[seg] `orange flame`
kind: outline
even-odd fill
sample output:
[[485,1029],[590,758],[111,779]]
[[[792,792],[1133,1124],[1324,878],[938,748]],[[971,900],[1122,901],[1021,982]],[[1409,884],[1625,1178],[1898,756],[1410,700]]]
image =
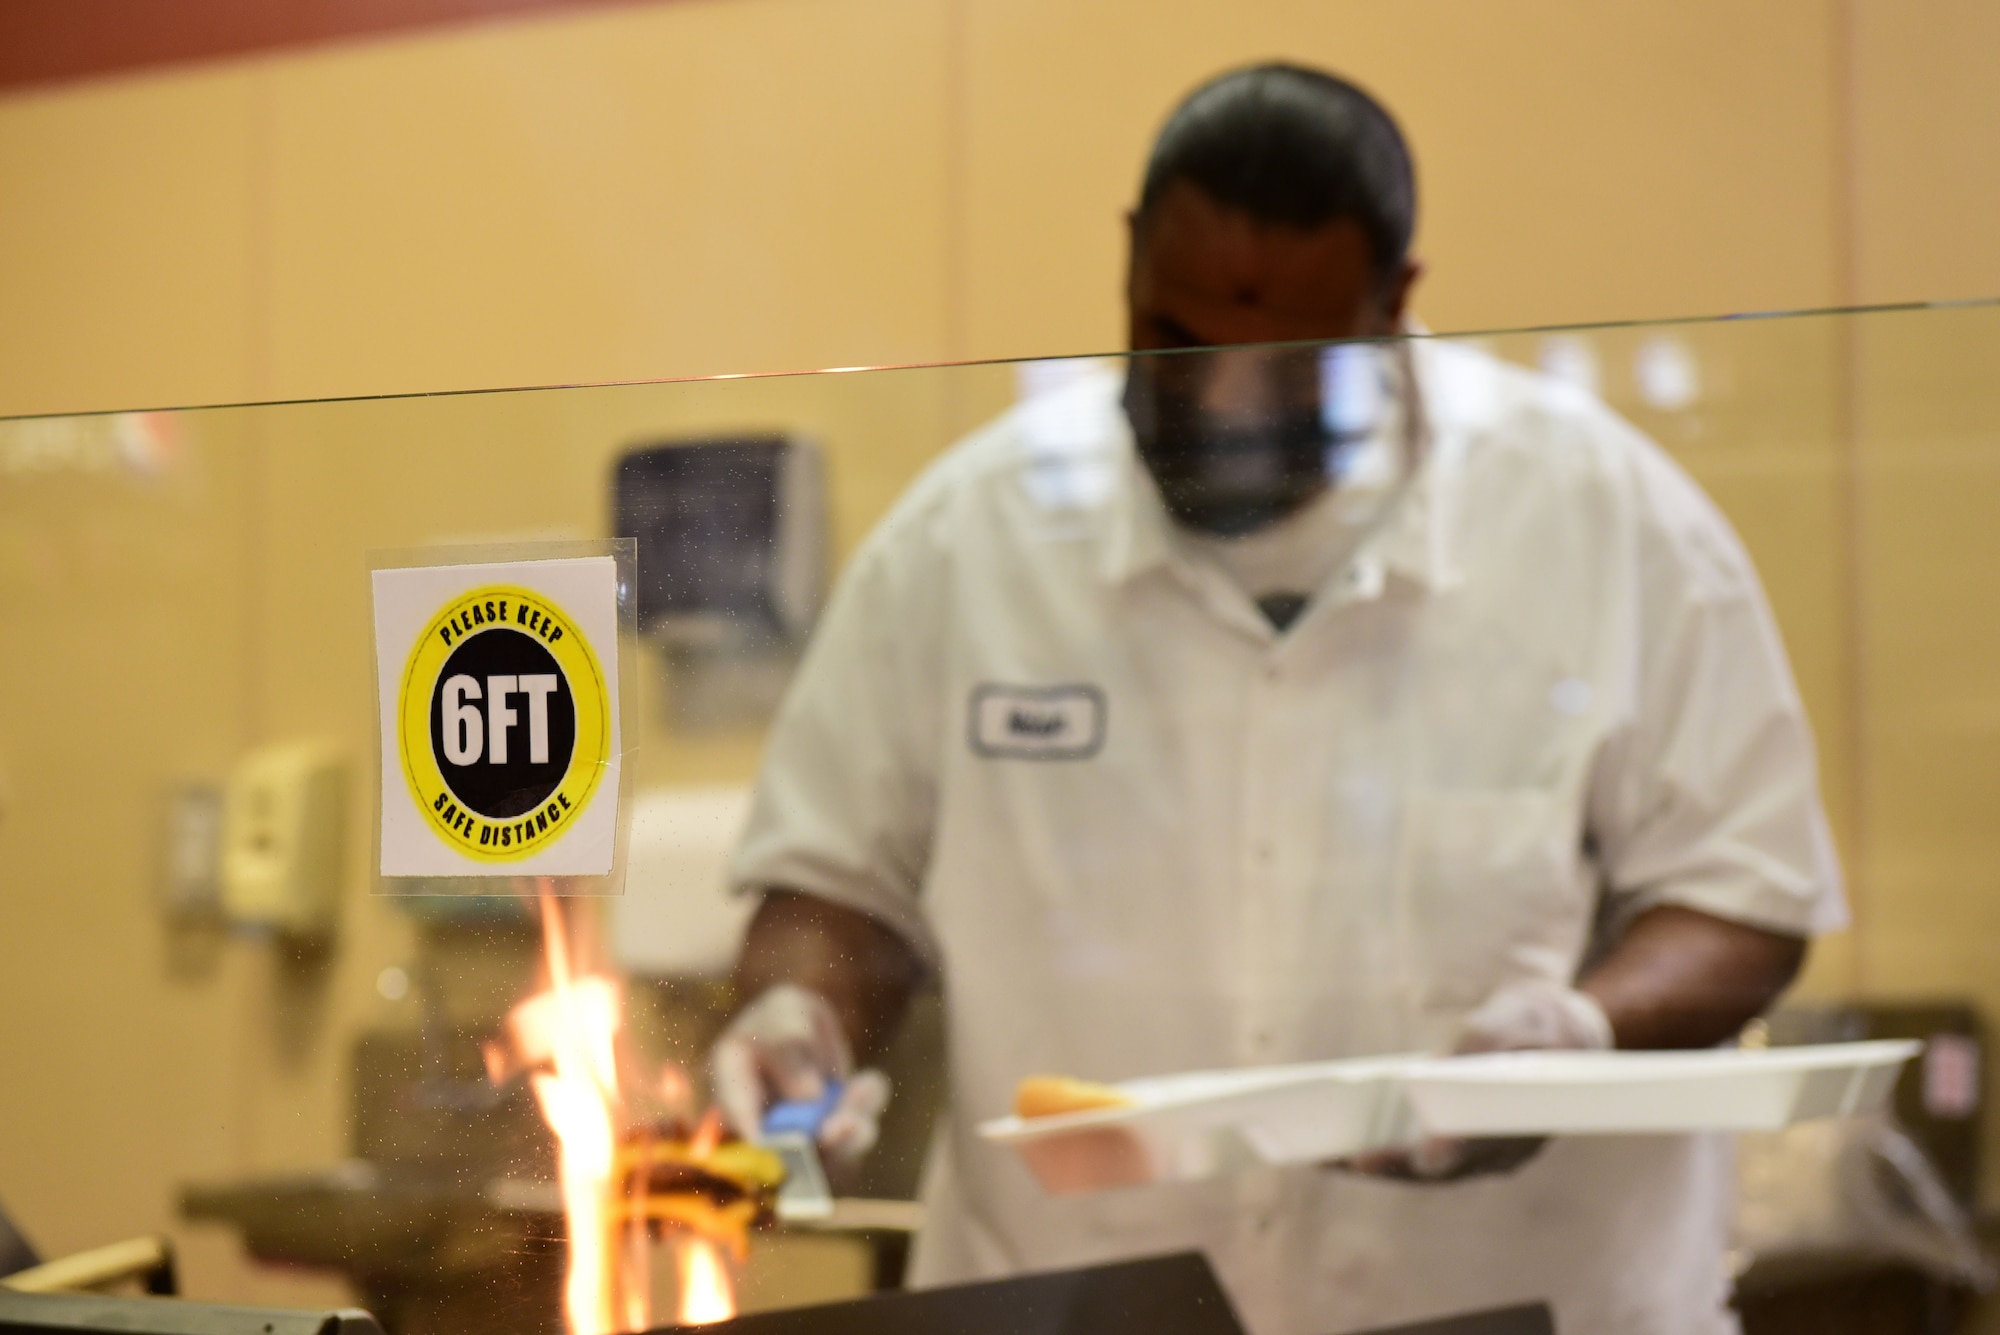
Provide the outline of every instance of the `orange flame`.
[[723,1125],[719,1111],[711,1106],[704,1115],[689,1141],[690,1152],[698,1156],[712,1152],[722,1141]]
[[735,1315],[735,1302],[731,1280],[717,1245],[712,1240],[696,1235],[688,1235],[679,1240],[676,1250],[678,1285],[678,1322],[683,1325],[703,1325],[729,1319]]
[[[616,976],[584,965],[565,909],[542,882],[538,893],[550,987],[520,1003],[507,1017],[508,1046],[489,1045],[485,1054],[489,1075],[498,1081],[512,1070],[527,1066],[535,1099],[556,1140],[559,1190],[566,1221],[569,1252],[562,1303],[568,1335],[608,1335],[645,1330],[651,1325],[650,1287],[652,1244],[640,1209],[618,1199],[616,1151],[629,1116],[618,1078],[623,996]],[[713,1240],[687,1233],[678,1239],[674,1258],[679,1279],[678,1324],[707,1324],[736,1315],[732,1278]],[[710,1114],[698,1135],[720,1136],[720,1123]],[[673,1089],[673,1076],[662,1076],[663,1093]]]

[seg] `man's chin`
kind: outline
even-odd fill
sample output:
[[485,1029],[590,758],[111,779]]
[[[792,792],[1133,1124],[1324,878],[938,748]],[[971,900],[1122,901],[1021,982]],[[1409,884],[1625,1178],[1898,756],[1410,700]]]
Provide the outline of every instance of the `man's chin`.
[[1172,518],[1181,527],[1208,536],[1228,539],[1248,536],[1271,526],[1303,508],[1312,496],[1258,496],[1218,497],[1211,494],[1177,496],[1163,490],[1163,499]]

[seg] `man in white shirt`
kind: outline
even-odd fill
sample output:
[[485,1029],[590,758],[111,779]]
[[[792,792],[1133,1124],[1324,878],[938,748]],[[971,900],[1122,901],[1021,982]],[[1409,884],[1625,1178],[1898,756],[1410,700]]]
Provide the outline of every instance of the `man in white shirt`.
[[[929,1173],[915,1278],[928,1284],[1193,1247],[1204,1249],[1258,1335],[1321,1335],[1518,1301],[1550,1301],[1562,1330],[1686,1334],[1730,1331],[1723,1249],[1729,1170],[1726,1144],[1682,1137],[1427,1145],[1326,1169],[1253,1171],[1197,1183],[1055,1198],[972,1127],[1007,1110],[1017,1081],[1042,1070],[1100,1079],[1422,1049],[1703,1047],[1727,1040],[1794,977],[1809,937],[1843,915],[1807,723],[1753,569],[1724,520],[1660,451],[1590,398],[1462,348],[1419,342],[1352,354],[1403,367],[1428,449],[1407,487],[1342,486],[1321,348],[1139,357],[1120,375],[1086,373],[959,443],[913,486],[847,569],[772,735],[734,879],[762,899],[738,971],[745,1006],[714,1054],[718,1096],[738,1126],[755,1126],[763,1105],[846,1083],[820,1140],[835,1157],[867,1150],[887,1086],[853,1062],[877,1049],[926,975],[945,991],[953,1098]],[[1160,135],[1131,224],[1130,337],[1134,351],[1396,335],[1415,279],[1413,173],[1394,121],[1354,86],[1312,70],[1269,65],[1220,77],[1183,102]]]

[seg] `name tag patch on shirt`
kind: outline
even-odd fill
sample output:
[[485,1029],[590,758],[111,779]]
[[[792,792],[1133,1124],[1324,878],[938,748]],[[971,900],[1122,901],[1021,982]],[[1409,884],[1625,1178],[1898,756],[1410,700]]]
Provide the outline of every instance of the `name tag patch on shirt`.
[[970,697],[969,723],[970,741],[974,753],[993,758],[1073,760],[1090,758],[1102,748],[1106,723],[1106,703],[1103,693],[1095,686],[1081,684],[1044,687],[1017,687],[987,684],[976,687]]

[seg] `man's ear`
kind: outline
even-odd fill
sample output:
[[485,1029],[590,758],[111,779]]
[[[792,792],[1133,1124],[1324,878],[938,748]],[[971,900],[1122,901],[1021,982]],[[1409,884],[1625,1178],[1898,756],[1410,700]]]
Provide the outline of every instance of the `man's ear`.
[[1122,215],[1126,233],[1127,247],[1126,264],[1122,289],[1129,300],[1144,240],[1145,222],[1137,208],[1129,208]]
[[1382,304],[1382,316],[1388,333],[1403,333],[1411,293],[1426,271],[1422,260],[1408,256],[1385,292]]

